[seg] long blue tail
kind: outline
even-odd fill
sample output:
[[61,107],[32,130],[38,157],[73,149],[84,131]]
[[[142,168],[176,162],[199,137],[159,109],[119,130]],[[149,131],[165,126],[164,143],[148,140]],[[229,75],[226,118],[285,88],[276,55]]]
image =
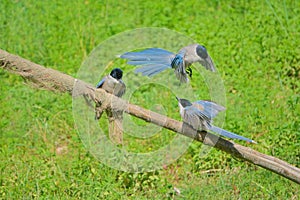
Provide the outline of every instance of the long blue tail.
[[242,136],[236,134],[225,130],[218,127],[212,125],[210,129],[212,131],[217,133],[221,135],[229,138],[242,140],[247,141],[251,143],[253,143],[257,144],[256,142],[252,140]]
[[128,60],[128,64],[137,66],[138,65],[143,66],[135,70],[136,73],[142,73],[142,75],[151,77],[163,71],[168,68],[171,68],[171,63],[175,56],[173,53],[163,49],[157,48],[151,48],[138,52],[128,52],[121,55],[120,58],[123,58]]

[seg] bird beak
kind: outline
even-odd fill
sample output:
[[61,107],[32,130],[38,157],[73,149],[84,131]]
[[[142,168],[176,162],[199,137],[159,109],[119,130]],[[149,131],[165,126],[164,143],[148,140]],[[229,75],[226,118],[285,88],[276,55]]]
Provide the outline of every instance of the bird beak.
[[176,96],[177,101],[179,101],[179,98]]

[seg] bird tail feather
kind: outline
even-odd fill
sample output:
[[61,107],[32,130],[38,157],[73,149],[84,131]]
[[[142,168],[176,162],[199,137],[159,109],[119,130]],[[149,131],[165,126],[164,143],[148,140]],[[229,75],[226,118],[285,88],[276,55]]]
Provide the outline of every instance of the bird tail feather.
[[221,135],[229,138],[242,140],[247,141],[251,143],[256,143],[256,142],[250,139],[236,134],[225,130],[215,126],[211,126],[210,130],[217,133]]

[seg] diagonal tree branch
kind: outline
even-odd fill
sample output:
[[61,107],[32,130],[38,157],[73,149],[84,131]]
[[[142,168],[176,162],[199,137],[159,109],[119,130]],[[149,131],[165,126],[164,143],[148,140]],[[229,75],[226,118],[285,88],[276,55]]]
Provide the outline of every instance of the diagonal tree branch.
[[[300,184],[300,169],[282,160],[265,154],[263,154],[248,147],[243,146],[203,131],[196,131],[190,127],[178,121],[129,103],[124,100],[107,93],[104,90],[95,88],[91,85],[55,70],[44,67],[17,56],[9,53],[0,49],[0,67],[13,73],[17,74],[34,83],[38,87],[54,91],[67,92],[74,97],[83,96],[87,97],[95,102],[101,102],[106,105],[117,105],[114,109],[123,110],[127,113],[136,117],[186,136],[214,147],[242,160],[262,167]],[[215,143],[210,141],[218,141]],[[111,103],[112,101],[117,103]]]

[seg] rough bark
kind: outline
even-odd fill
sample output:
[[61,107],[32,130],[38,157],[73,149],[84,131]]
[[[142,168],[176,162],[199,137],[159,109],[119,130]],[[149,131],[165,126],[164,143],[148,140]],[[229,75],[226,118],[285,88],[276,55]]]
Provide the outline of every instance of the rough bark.
[[[122,111],[146,121],[157,125],[194,139],[204,143],[220,150],[226,152],[239,159],[262,167],[300,184],[300,169],[282,160],[259,152],[247,147],[237,144],[232,141],[227,140],[206,132],[196,131],[190,127],[178,121],[135,105],[133,105],[124,100],[107,93],[104,90],[95,88],[89,84],[74,78],[68,75],[55,70],[44,67],[17,56],[9,53],[0,49],[0,66],[4,69],[19,75],[34,83],[37,87],[55,91],[67,92],[74,97],[81,96],[81,95],[95,102],[102,102],[105,106],[116,105],[114,109]],[[212,144],[212,141],[217,141],[216,143]],[[112,104],[111,101],[117,102]],[[76,86],[76,90],[72,89]]]

